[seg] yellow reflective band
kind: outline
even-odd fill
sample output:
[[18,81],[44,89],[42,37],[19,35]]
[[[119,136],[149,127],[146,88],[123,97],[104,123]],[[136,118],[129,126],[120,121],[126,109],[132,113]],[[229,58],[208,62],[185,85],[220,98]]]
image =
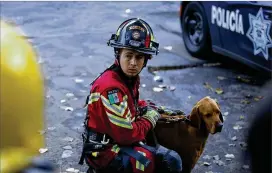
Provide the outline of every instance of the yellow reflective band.
[[130,110],[128,108],[128,111],[126,115],[125,114],[125,118],[131,118],[132,115],[131,114]]
[[121,103],[120,106],[121,112],[121,116],[123,116],[127,107],[128,107],[128,103],[125,101]]
[[121,117],[123,117],[124,113],[128,106],[127,102],[125,101],[121,102],[119,106],[115,104],[110,104],[109,100],[107,99],[103,96],[101,96],[103,105],[108,109],[113,112],[117,115]]
[[100,93],[91,93],[91,95],[90,95],[88,104],[92,104],[94,102],[98,101],[100,97]]
[[125,118],[121,118],[117,116],[113,115],[106,111],[106,115],[107,114],[110,121],[112,123],[120,127],[126,128],[128,129],[132,129],[133,127],[131,123],[131,119],[129,118],[123,119]]
[[113,145],[111,151],[116,152],[114,153],[118,153],[120,150],[120,149],[116,143],[114,146]]
[[123,101],[127,101],[128,100],[128,96],[126,95],[124,96],[123,97]]
[[[138,161],[136,161],[136,169],[138,169],[142,171],[144,171],[145,168],[143,164],[142,164]],[[146,156],[146,153],[139,151],[138,152],[140,153],[144,156]]]
[[92,152],[92,156],[95,157],[97,157],[99,153],[100,152]]

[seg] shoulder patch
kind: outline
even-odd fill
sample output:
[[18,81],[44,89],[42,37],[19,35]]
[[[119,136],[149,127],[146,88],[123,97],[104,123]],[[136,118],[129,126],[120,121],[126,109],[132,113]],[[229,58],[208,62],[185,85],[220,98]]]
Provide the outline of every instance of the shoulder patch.
[[110,103],[111,104],[115,104],[119,103],[123,101],[122,95],[119,89],[114,89],[107,92],[108,99]]

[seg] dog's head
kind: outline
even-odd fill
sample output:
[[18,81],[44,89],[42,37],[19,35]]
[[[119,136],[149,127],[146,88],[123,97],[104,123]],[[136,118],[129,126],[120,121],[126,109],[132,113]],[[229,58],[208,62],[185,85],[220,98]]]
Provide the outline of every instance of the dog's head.
[[191,112],[190,119],[192,124],[196,127],[200,129],[201,127],[201,123],[204,123],[206,128],[207,129],[209,133],[214,134],[218,132],[221,132],[223,125],[223,117],[220,110],[219,104],[213,99],[207,96],[207,97],[202,98],[200,101],[199,100],[193,108]]

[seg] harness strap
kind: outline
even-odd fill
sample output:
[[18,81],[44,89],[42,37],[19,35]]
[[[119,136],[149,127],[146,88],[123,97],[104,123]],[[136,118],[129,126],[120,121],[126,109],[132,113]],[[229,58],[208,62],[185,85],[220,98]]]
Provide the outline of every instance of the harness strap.
[[149,151],[154,154],[156,153],[157,147],[160,145],[156,145],[156,148],[149,146],[141,142],[139,143],[141,147]]
[[122,152],[132,157],[138,161],[146,167],[150,164],[151,161],[147,158],[138,152],[134,150],[132,149],[134,148],[128,147],[121,147],[120,150],[120,152]]

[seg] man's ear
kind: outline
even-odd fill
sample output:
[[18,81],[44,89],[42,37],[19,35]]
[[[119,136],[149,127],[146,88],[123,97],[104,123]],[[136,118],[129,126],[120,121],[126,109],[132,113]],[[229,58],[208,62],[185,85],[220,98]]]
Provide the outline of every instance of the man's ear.
[[191,123],[193,126],[198,128],[199,130],[200,128],[201,123],[201,119],[200,117],[198,105],[195,105],[192,110],[190,116]]

